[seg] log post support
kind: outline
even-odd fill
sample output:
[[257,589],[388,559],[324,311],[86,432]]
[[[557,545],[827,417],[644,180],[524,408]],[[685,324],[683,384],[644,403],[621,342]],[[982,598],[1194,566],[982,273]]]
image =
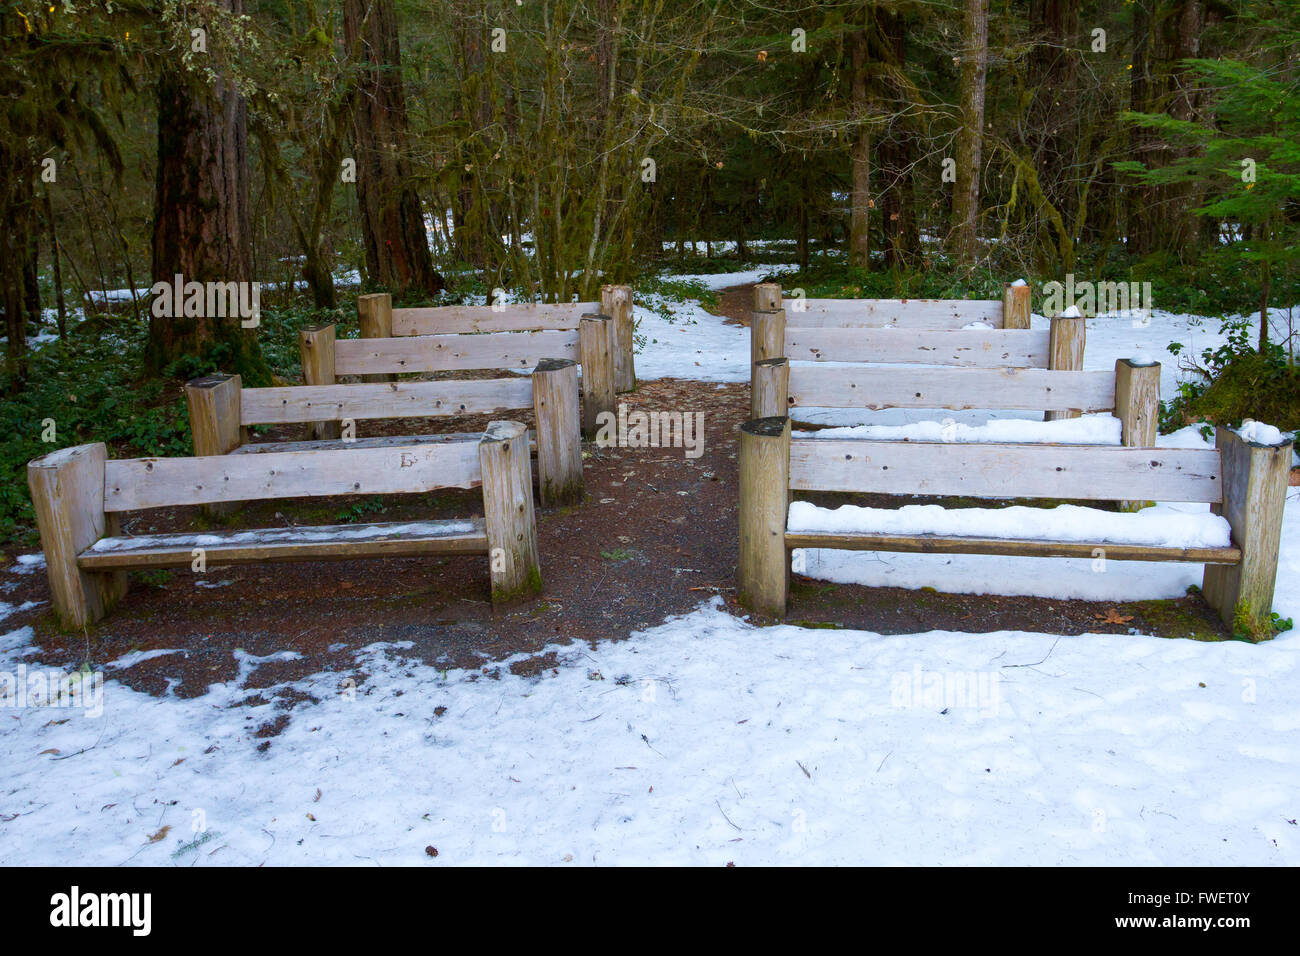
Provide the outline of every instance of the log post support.
[[613,318],[616,343],[614,358],[615,391],[619,393],[630,392],[636,390],[636,378],[634,361],[635,327],[631,287],[623,285],[603,285],[601,289],[601,312]]
[[789,591],[790,559],[785,544],[789,496],[790,421],[788,417],[768,417],[747,422],[739,428],[739,532],[738,599],[743,606],[765,615],[779,618],[785,614]]
[[752,370],[751,385],[751,418],[755,419],[789,415],[789,382],[790,368],[789,361],[785,356],[763,360],[755,363]]
[[100,619],[127,591],[126,571],[104,572],[85,572],[78,567],[77,555],[105,536],[117,535],[118,517],[104,512],[106,447],[102,442],[61,449],[29,462],[28,482],[46,564],[53,607],[61,627],[70,630],[79,630]]
[[[241,401],[242,381],[240,375],[212,375],[194,379],[186,384],[185,391],[195,457],[201,457],[225,455],[241,445],[247,436],[241,425]],[[232,501],[211,503],[201,506],[201,512],[210,517],[217,518],[228,516],[239,509],[241,502]]]
[[[328,324],[301,329],[299,336],[304,385],[336,385],[335,360],[336,324]],[[336,420],[307,423],[307,440],[331,440],[340,438],[340,424]]]
[[[1121,359],[1116,362],[1114,413],[1121,423],[1121,445],[1128,447],[1155,447],[1158,423],[1161,367],[1159,363],[1146,365],[1136,364],[1130,359]],[[1149,506],[1154,502],[1140,501],[1120,501],[1120,511],[1133,512]]]
[[534,408],[536,421],[538,486],[541,505],[546,506],[579,503],[583,494],[581,424],[577,362],[565,359],[541,359],[532,375]]
[[[391,295],[387,293],[376,293],[358,296],[357,303],[360,337],[365,338],[391,338],[393,326],[392,304]],[[388,382],[397,380],[394,373],[380,373],[363,375],[361,379],[365,382]]]
[[1208,603],[1216,609],[1222,621],[1236,633],[1257,641],[1270,639],[1274,632],[1271,615],[1278,564],[1283,515],[1294,442],[1288,439],[1274,446],[1247,441],[1224,425],[1216,429],[1216,443],[1222,462],[1223,502],[1212,506],[1212,511],[1225,517],[1231,527],[1233,543],[1242,551],[1239,565],[1206,565],[1203,578],[1203,594]]
[[479,444],[486,531],[488,542],[492,602],[498,603],[537,593],[542,589],[527,431],[522,423],[507,421],[495,421],[490,423]]
[[[1085,344],[1086,329],[1085,320],[1082,316],[1056,316],[1051,319],[1048,364],[1048,369],[1075,371],[1082,370]],[[1081,417],[1081,411],[1072,409],[1047,411],[1044,419],[1048,421]]]
[[1009,284],[1004,287],[1003,302],[1003,329],[1029,329],[1031,325],[1031,287],[1022,281],[1022,284]]
[[600,426],[599,417],[602,412],[615,413],[615,387],[613,357],[617,348],[613,318],[603,314],[585,314],[580,318],[579,337],[579,351],[582,374],[583,405],[582,410],[582,430],[589,440],[594,438]]
[[782,286],[778,283],[759,283],[754,285],[754,311],[773,311],[782,309]]
[[786,315],[783,309],[778,308],[774,310],[756,311],[752,313],[751,328],[751,364],[767,359],[784,356],[784,346]]

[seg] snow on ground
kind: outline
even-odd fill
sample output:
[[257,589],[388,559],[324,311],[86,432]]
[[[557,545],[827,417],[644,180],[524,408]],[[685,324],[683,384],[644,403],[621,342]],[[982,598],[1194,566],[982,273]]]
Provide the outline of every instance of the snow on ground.
[[[780,627],[755,629],[715,605],[620,642],[562,649],[555,674],[494,680],[400,662],[398,646],[373,646],[365,669],[373,676],[353,691],[327,673],[294,685],[321,700],[296,707],[287,728],[260,751],[255,728],[276,715],[271,705],[229,706],[255,692],[218,684],[200,699],[155,698],[106,682],[100,717],[38,709],[9,713],[0,747],[7,770],[0,810],[0,864],[77,861],[81,865],[400,864],[900,864],[1295,865],[1300,862],[1300,793],[1294,773],[1300,755],[1299,642],[1199,644],[1138,636],[1066,637],[1006,632],[982,636],[941,632],[904,636]],[[248,658],[244,680],[262,659]]]
[[[316,699],[298,702],[279,736],[257,738],[258,728],[286,713],[246,684],[260,665],[295,654],[291,648],[259,659],[232,646],[239,677],[190,699],[136,693],[112,677],[145,657],[134,651],[76,681],[75,708],[30,695],[61,680],[41,669],[30,626],[0,635],[0,863],[215,865],[258,864],[894,864],[1299,865],[1300,637],[1289,631],[1268,644],[1198,643],[1141,636],[934,632],[912,635],[752,626],[725,613],[716,599],[695,612],[618,642],[558,647],[559,665],[537,677],[440,670],[403,657],[403,644],[372,644],[356,665],[368,678],[354,688],[342,673],[322,673],[289,686]],[[914,587],[1107,599],[1174,596],[1201,577],[1197,566],[963,556],[849,555],[813,551],[807,569],[818,577]],[[748,377],[748,334],[688,303],[671,305],[672,321],[639,306],[640,332],[655,341],[637,358],[639,374],[740,382]],[[1087,367],[1108,369],[1117,357],[1146,352],[1164,360],[1165,395],[1171,394],[1175,366],[1165,347],[1175,339],[1197,352],[1219,336],[1196,319],[1156,313],[1144,328],[1099,323],[1088,332]],[[1275,610],[1300,620],[1300,488],[1287,501]],[[1204,444],[1196,429],[1184,429],[1165,444]],[[1156,514],[1205,512],[1204,506],[1170,504]],[[37,571],[41,562],[24,555],[14,570]],[[0,603],[0,621],[23,608]]]

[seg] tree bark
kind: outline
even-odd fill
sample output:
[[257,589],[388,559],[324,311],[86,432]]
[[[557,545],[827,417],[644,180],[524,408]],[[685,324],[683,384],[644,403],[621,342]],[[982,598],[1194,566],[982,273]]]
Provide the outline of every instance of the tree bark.
[[851,266],[869,269],[871,264],[870,229],[871,187],[870,183],[871,165],[871,132],[867,124],[867,115],[869,107],[867,34],[865,28],[853,32],[850,38],[852,67],[851,94],[851,108],[858,127],[852,148],[852,178],[849,247],[849,261]]
[[950,253],[959,264],[972,264],[975,258],[978,218],[980,202],[980,179],[982,163],[982,142],[987,61],[988,0],[964,0],[963,34],[967,42],[960,60],[961,124],[957,137],[956,160],[956,177],[949,247]]
[[[252,281],[246,103],[231,83],[219,75],[210,89],[201,88],[180,66],[165,68],[158,80],[158,138],[152,252],[152,281],[171,284],[179,274],[184,282],[248,283]],[[179,358],[209,355],[219,346],[227,347],[219,354],[223,370],[240,374],[247,385],[269,384],[269,373],[257,345],[256,328],[242,329],[239,315],[158,316],[151,307],[146,364],[151,372],[161,372]],[[243,13],[243,0],[221,0],[235,14]]]
[[392,0],[345,0],[342,13],[346,48],[361,66],[353,125],[357,156],[357,184],[368,278],[398,295],[414,292],[432,295],[446,286],[442,277],[434,270],[419,196],[412,185],[408,128],[397,21]]

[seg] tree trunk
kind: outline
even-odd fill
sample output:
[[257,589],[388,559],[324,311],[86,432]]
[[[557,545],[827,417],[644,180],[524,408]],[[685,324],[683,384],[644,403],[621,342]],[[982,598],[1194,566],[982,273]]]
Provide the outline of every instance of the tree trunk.
[[24,142],[13,144],[0,142],[0,220],[5,224],[0,231],[0,305],[4,308],[7,340],[5,355],[8,391],[15,395],[25,387],[27,374],[27,323],[39,318],[39,297],[33,315],[29,279],[35,264],[29,260],[33,251],[31,236],[38,227],[35,212],[35,160]]
[[958,132],[956,154],[956,177],[949,251],[959,264],[972,264],[976,256],[976,244],[980,197],[980,179],[982,163],[982,141],[987,60],[988,0],[965,0],[963,35],[968,40],[960,60],[961,127]]
[[44,191],[44,212],[51,250],[52,267],[56,301],[58,334],[61,341],[66,341],[67,329],[66,321],[67,315],[61,263],[62,258],[50,193],[48,187]]
[[870,184],[871,162],[871,133],[866,121],[869,108],[868,94],[867,35],[865,29],[854,31],[850,37],[852,66],[851,97],[851,110],[858,127],[852,148],[852,178],[849,247],[849,262],[851,266],[869,269],[871,264],[870,224],[871,189]]
[[[230,83],[218,76],[211,89],[203,89],[178,66],[164,69],[158,80],[158,141],[152,253],[152,281],[171,284],[179,274],[182,282],[247,283],[252,282],[246,103]],[[257,345],[256,328],[242,329],[240,315],[207,315],[206,302],[201,315],[156,315],[157,308],[150,308],[150,333],[145,365],[158,374],[179,358],[209,356],[220,345],[223,370],[241,375],[247,386],[269,384],[269,373]],[[243,13],[243,0],[221,0],[235,15]]]
[[904,16],[879,8],[876,13],[882,51],[888,70],[881,84],[881,94],[895,104],[895,114],[878,151],[880,205],[885,243],[885,266],[891,269],[905,269],[919,257],[920,245],[914,198],[914,172],[917,161],[917,134],[911,119],[902,111],[911,94],[896,78],[904,74],[906,63],[905,41],[908,25]]
[[400,295],[415,292],[432,295],[446,286],[443,279],[433,268],[420,199],[413,186],[397,20],[392,0],[345,0],[342,13],[346,47],[360,65],[354,124],[357,167],[357,184],[367,271],[371,280]]

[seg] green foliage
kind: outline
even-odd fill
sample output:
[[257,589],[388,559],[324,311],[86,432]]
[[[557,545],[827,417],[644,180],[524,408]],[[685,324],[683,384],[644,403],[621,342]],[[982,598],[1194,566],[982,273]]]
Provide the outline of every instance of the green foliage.
[[1233,630],[1234,638],[1255,643],[1271,639],[1277,635],[1293,628],[1293,619],[1283,618],[1275,611],[1271,611],[1267,619],[1261,619],[1255,614],[1249,602],[1241,601],[1234,610],[1233,621]]
[[780,280],[787,293],[793,288],[803,288],[806,298],[900,298],[1001,299],[1006,282],[1021,277],[986,264],[975,270],[959,268],[939,259],[918,270],[869,270],[850,266],[842,261],[822,261],[810,266],[807,271],[784,276]]
[[355,503],[346,508],[338,513],[336,520],[342,523],[354,523],[369,515],[386,513],[387,509],[382,496],[373,496],[363,501]]
[[652,275],[642,277],[634,286],[634,293],[639,296],[647,296],[656,295],[666,299],[678,302],[697,300],[707,310],[711,311],[717,308],[718,302],[717,293],[696,279],[681,279]]
[[[1196,376],[1179,384],[1179,394],[1163,406],[1161,428],[1167,432],[1197,421],[1236,427],[1247,417],[1273,425],[1285,431],[1300,429],[1300,369],[1291,363],[1285,349],[1277,343],[1268,343],[1261,354],[1250,342],[1254,324],[1242,318],[1224,321],[1221,331],[1228,340],[1217,348],[1203,350],[1200,357],[1185,364]],[[1186,349],[1176,341],[1168,348],[1174,355],[1181,355]]]

